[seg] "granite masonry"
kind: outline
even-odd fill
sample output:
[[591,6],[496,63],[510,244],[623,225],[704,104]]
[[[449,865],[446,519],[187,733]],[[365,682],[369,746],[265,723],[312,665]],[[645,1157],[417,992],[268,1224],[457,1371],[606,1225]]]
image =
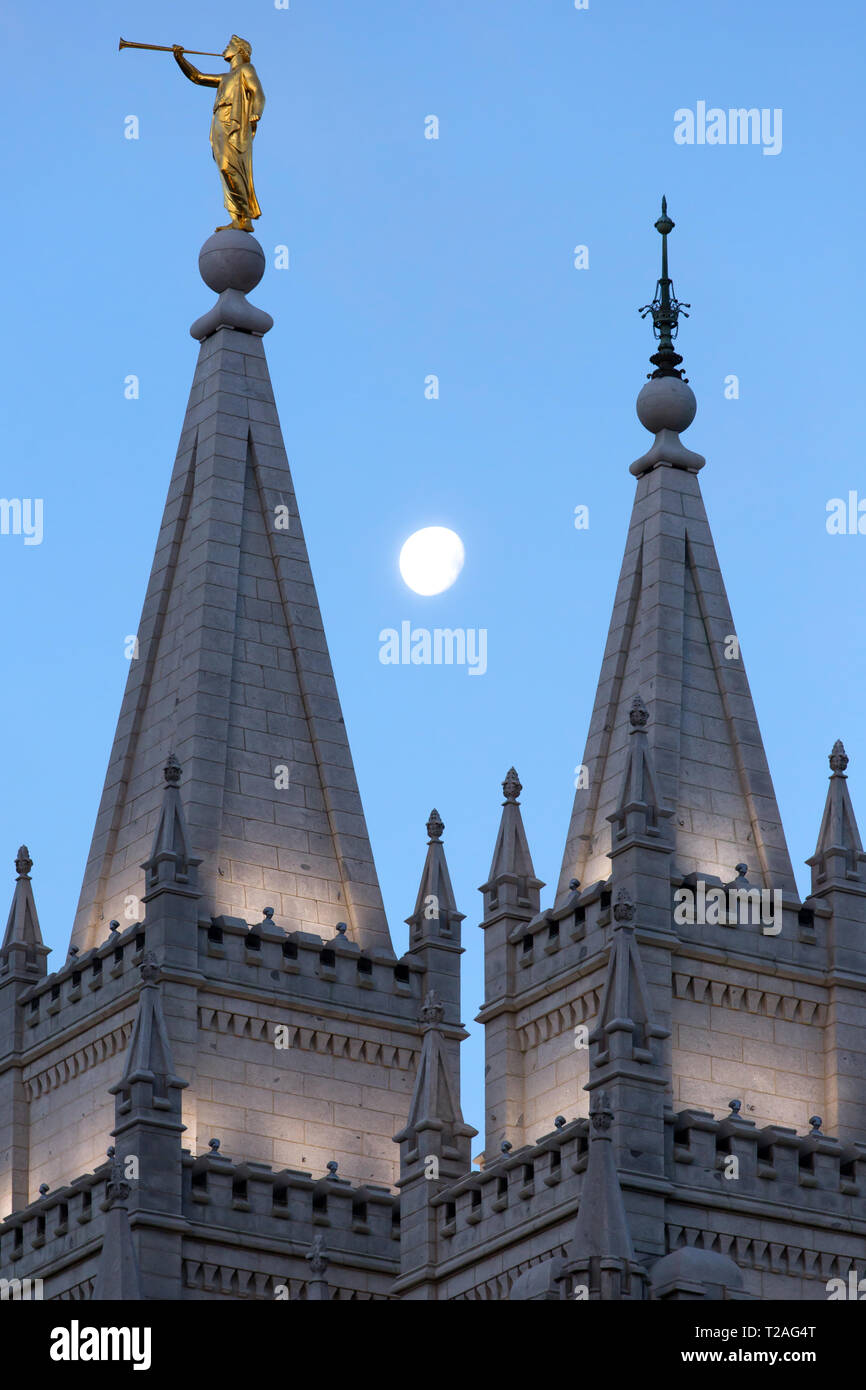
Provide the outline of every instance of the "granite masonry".
[[[848,790],[845,748],[836,742],[807,899],[800,899],[697,477],[705,461],[680,442],[697,409],[674,348],[679,308],[666,268],[670,219],[662,208],[663,269],[650,312],[658,344],[637,411],[653,442],[635,464],[636,498],[554,903],[543,910],[513,767],[506,775],[500,827],[482,893],[485,954],[486,1128],[480,1157],[460,1110],[461,925],[435,809],[405,955],[392,948],[264,353],[271,318],[245,298],[264,274],[264,254],[251,234],[221,231],[204,245],[199,267],[218,301],[191,329],[201,346],[67,958],[49,975],[31,882],[32,857],[22,845],[0,961],[0,1274],[3,1297],[27,1296],[41,1279],[45,1299],[476,1300],[827,1299],[832,1282],[866,1274],[866,863]],[[699,909],[683,922],[674,905],[691,894]],[[771,927],[756,909],[766,898],[776,905]]]

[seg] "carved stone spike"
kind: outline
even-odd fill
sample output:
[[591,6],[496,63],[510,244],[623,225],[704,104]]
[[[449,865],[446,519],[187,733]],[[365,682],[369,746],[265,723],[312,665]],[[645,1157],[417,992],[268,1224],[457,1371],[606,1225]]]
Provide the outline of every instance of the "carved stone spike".
[[834,744],[831,752],[829,756],[829,764],[833,774],[844,774],[849,762],[849,759],[845,751],[844,746],[841,740],[837,740]]

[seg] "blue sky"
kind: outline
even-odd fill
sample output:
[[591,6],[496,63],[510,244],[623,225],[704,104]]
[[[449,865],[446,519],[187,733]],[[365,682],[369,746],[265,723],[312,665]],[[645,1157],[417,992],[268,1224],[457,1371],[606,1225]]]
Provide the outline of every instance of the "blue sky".
[[[653,296],[660,242],[652,226],[664,191],[676,222],[670,257],[677,293],[693,307],[678,340],[700,409],[684,442],[708,458],[701,480],[795,865],[814,850],[832,740],[845,739],[854,805],[866,817],[863,582],[866,538],[826,534],[826,501],[866,487],[861,416],[864,235],[862,61],[865,18],[858,4],[730,0],[725,5],[599,0],[576,12],[572,0],[442,0],[435,4],[317,0],[115,4],[3,6],[9,114],[4,294],[3,496],[44,499],[43,544],[0,535],[7,657],[0,695],[5,742],[0,834],[11,895],[16,847],[29,843],[44,934],[63,960],[127,670],[123,639],[136,628],[197,350],[187,326],[213,302],[195,268],[198,248],[223,214],[208,143],[209,95],[184,81],[169,55],[117,51],[117,38],[220,50],[236,28],[248,39],[268,100],[255,150],[262,247],[290,246],[291,270],[270,270],[252,298],[276,318],[266,347],[395,944],[404,950],[432,805],[438,807],[465,932],[464,1017],[470,1022],[482,998],[480,898],[498,822],[501,778],[514,762],[524,783],[524,815],[539,877],[555,884],[635,487],[627,466],[650,442],[633,413],[653,340],[635,310]],[[401,624],[488,629],[488,671],[380,665],[378,633]],[[698,105],[782,109],[783,150],[674,143],[674,111]],[[467,563],[455,587],[434,599],[411,595],[396,570],[402,540],[422,525],[448,525],[464,538]],[[477,1031],[464,1049],[465,1117],[482,1128],[483,1045]],[[573,529],[575,505],[590,506],[589,531]],[[574,245],[589,247],[589,269],[573,268]],[[427,374],[440,376],[440,399],[424,399]],[[140,399],[124,399],[126,375],[140,377]],[[427,115],[439,116],[440,139],[423,138]],[[740,399],[724,399],[727,375],[739,376]],[[126,116],[138,116],[140,139],[124,139]]]

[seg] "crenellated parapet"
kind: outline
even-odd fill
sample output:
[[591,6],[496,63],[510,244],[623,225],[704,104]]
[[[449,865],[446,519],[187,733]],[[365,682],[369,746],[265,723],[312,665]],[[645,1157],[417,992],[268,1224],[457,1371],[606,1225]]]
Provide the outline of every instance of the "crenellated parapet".
[[[200,1297],[304,1298],[311,1272],[305,1258],[318,1233],[327,1245],[331,1298],[385,1298],[399,1264],[399,1199],[384,1186],[351,1184],[332,1173],[320,1178],[295,1170],[274,1170],[263,1164],[237,1162],[212,1150],[204,1155],[182,1154],[182,1222],[178,1234],[184,1286]],[[0,1279],[43,1279],[45,1299],[91,1298],[110,1211],[114,1162],[110,1159],[95,1170],[51,1192],[0,1222]]]

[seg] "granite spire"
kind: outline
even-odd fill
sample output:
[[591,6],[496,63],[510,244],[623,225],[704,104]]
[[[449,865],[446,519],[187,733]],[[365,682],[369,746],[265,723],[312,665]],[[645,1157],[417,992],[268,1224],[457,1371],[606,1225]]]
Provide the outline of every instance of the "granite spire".
[[637,397],[637,416],[654,438],[649,450],[630,466],[638,484],[583,762],[587,774],[576,792],[556,901],[565,901],[573,877],[587,883],[608,877],[611,828],[629,755],[630,711],[636,694],[653,706],[653,722],[646,739],[655,764],[658,804],[672,813],[673,873],[704,872],[728,881],[733,866],[744,858],[755,865],[755,884],[796,893],[793,872],[740,648],[698,482],[705,459],[684,447],[679,436],[691,423],[697,410],[695,396],[682,374],[674,340],[683,306],[676,298],[668,269],[667,239],[674,226],[665,206],[656,224],[663,241],[662,271],[654,301],[641,312],[651,314],[659,348],[651,359],[655,369]]
[[199,856],[203,914],[257,919],[264,903],[277,903],[277,918],[287,929],[329,934],[341,920],[359,946],[390,949],[390,939],[263,346],[272,318],[245,299],[264,274],[265,256],[254,236],[232,229],[209,238],[198,259],[202,277],[220,299],[190,330],[201,345],[71,939],[84,950],[104,940],[110,917],[131,919],[145,890],[142,869],[160,811],[163,763],[171,751],[184,763],[189,847]]

